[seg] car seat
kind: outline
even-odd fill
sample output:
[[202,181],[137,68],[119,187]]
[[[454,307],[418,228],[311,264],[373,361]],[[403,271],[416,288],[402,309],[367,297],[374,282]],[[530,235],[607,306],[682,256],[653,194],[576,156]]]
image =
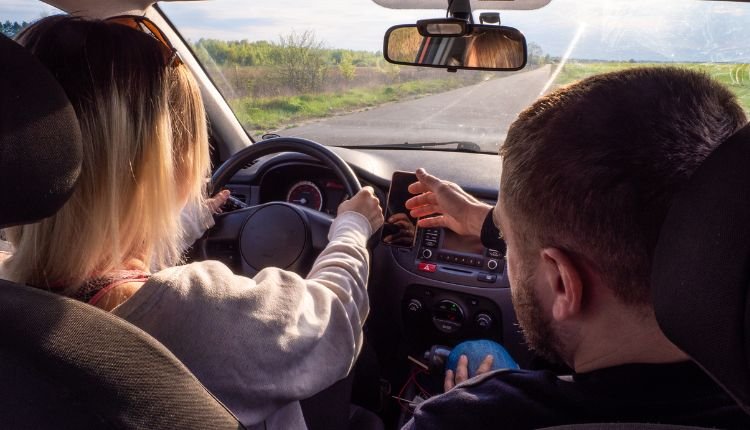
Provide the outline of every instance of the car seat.
[[[750,414],[750,125],[746,125],[715,150],[694,173],[687,184],[674,198],[661,229],[653,260],[651,279],[652,296],[658,323],[667,337],[684,351],[728,393],[746,413]],[[603,423],[549,427],[545,430],[624,430],[639,429],[668,430],[686,427],[655,424],[642,424]]]
[[674,200],[663,225],[655,252],[651,281],[656,316],[661,328],[668,338],[689,355],[750,414],[750,126],[746,125],[715,150],[694,173],[686,187],[679,192]]
[[[0,280],[0,420],[3,428],[24,428],[203,429],[239,429],[244,428],[231,413],[207,391],[182,363],[163,346],[144,332],[112,315],[80,302],[34,288]],[[74,111],[63,90],[48,71],[23,48],[8,38],[0,36],[0,201],[0,228],[32,222],[51,215],[63,205],[72,192],[81,167],[81,137]]]

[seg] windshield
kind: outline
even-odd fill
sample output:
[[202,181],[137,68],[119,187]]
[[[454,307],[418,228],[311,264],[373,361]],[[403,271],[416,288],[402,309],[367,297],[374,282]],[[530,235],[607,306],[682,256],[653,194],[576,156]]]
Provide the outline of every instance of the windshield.
[[400,145],[405,143],[431,149],[468,150],[496,153],[516,115],[541,95],[555,88],[593,74],[636,66],[672,65],[704,70],[732,88],[747,109],[750,105],[750,52],[744,30],[750,16],[750,4],[677,0],[661,1],[608,1],[552,0],[548,6],[533,11],[500,11],[501,23],[522,30],[529,44],[529,63],[521,72],[448,71],[388,64],[382,57],[382,42],[385,31],[392,25],[445,16],[444,10],[388,10],[368,0],[341,0],[249,2],[242,0],[218,0],[209,2],[162,3],[162,8],[189,43],[247,131],[256,139],[267,132],[307,138],[327,145],[346,146]]

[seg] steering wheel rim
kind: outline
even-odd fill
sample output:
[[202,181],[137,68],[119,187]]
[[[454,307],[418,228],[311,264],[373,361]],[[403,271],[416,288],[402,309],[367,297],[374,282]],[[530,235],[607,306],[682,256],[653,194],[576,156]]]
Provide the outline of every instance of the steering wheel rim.
[[349,165],[335,153],[323,145],[307,139],[287,137],[276,137],[259,142],[244,148],[231,156],[216,170],[211,179],[210,195],[214,195],[222,189],[235,174],[249,163],[263,156],[283,152],[296,152],[310,156],[330,167],[343,183],[349,196],[353,196],[362,189],[360,182]]
[[[225,213],[214,215],[215,225],[210,229],[194,244],[192,255],[199,260],[216,259],[224,262],[234,271],[252,277],[265,267],[276,267],[297,272],[304,276],[317,256],[328,243],[327,234],[333,219],[331,215],[306,207],[285,202],[270,202]],[[343,183],[346,191],[352,196],[362,189],[359,181],[349,165],[327,147],[306,139],[281,137],[266,140],[247,147],[234,154],[218,168],[212,177],[210,188],[212,195],[220,191],[238,171],[260,157],[282,152],[294,152],[309,155],[330,168]]]

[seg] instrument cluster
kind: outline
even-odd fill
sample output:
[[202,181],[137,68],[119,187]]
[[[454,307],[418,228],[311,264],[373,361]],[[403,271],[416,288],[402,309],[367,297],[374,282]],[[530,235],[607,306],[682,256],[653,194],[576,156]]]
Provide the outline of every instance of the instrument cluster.
[[327,213],[334,216],[340,203],[349,197],[344,186],[332,172],[324,167],[310,164],[286,164],[274,168],[266,173],[261,180],[260,189],[260,197],[261,203],[273,201],[284,201]]

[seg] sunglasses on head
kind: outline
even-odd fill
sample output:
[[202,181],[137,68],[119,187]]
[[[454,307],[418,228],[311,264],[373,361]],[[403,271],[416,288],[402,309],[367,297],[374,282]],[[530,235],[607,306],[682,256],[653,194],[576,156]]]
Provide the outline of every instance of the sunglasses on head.
[[149,35],[158,41],[163,48],[165,59],[166,66],[177,66],[183,64],[179,54],[164,33],[159,29],[157,25],[147,18],[142,16],[124,15],[106,18],[105,22],[110,22],[129,27]]

